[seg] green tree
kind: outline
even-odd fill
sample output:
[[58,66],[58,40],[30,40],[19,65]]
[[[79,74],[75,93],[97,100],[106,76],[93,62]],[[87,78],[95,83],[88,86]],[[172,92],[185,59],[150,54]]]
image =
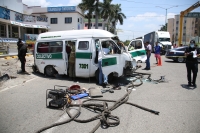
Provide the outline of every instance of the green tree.
[[111,18],[113,15],[114,17],[115,10],[114,6],[116,5],[112,4],[111,5],[112,0],[103,0],[103,1],[100,5],[101,9],[100,7],[100,14],[102,19],[103,17],[104,21],[107,21],[107,29],[109,29]]
[[92,14],[95,10],[95,4],[94,6],[95,0],[82,0],[82,4],[81,2],[78,6],[84,13],[87,12],[87,15],[84,16],[88,19],[88,29],[91,29],[91,22]]
[[123,42],[125,46],[128,46],[130,42],[130,40],[127,40]]
[[123,21],[126,17],[125,14],[120,11],[122,11],[121,8],[121,4],[116,4],[114,7],[114,15],[112,16],[111,17],[112,28],[114,29],[114,34],[116,31],[116,25],[118,21],[119,21],[119,22],[122,26],[123,22]]
[[163,24],[159,31],[167,31],[167,22],[164,26]]

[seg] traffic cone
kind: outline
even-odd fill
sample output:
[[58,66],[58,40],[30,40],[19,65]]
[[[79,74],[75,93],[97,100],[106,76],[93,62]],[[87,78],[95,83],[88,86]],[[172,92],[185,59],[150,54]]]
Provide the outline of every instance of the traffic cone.
[[162,66],[161,56],[159,54],[158,59],[158,65],[156,66]]

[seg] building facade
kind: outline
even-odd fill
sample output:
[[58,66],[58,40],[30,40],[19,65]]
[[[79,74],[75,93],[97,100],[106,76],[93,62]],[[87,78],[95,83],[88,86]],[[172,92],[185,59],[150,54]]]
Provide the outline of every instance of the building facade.
[[84,16],[82,12],[78,7],[74,6],[51,7],[43,7],[37,6],[29,7],[21,2],[23,1],[21,0],[1,0],[0,3],[0,37],[2,38],[13,39],[22,38],[22,40],[26,40],[27,34],[29,38],[32,36],[37,35],[43,32],[50,31],[72,30],[73,29],[83,29],[84,27]]
[[[107,30],[107,21],[101,18],[99,18],[98,21],[98,29]],[[96,15],[92,15],[91,22],[90,26],[91,24],[91,29],[95,29],[95,23],[96,25],[95,21],[96,23],[95,19],[96,21],[95,16]],[[84,29],[88,29],[88,20],[86,17],[84,20]]]
[[[182,39],[181,41],[183,45],[188,45],[191,39],[193,39],[198,43],[200,43],[200,18],[194,18],[184,17],[183,21],[182,34]],[[175,17],[173,18],[168,19],[168,23],[167,30],[170,34],[171,38],[171,42],[173,42],[177,44],[178,44],[179,33],[180,29],[179,25],[180,15],[175,15]]]

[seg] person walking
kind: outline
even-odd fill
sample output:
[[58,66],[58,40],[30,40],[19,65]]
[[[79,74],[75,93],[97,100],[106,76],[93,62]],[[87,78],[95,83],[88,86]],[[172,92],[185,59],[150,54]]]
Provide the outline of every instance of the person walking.
[[69,68],[69,76],[71,80],[75,80],[75,44],[73,42],[69,42],[69,43],[71,47],[71,52],[69,58],[69,66],[68,64]]
[[156,46],[154,47],[155,51],[156,64],[160,64],[161,63],[161,59],[159,63],[160,56],[161,48],[158,44],[158,42],[156,42]]
[[22,43],[22,42],[19,38],[18,44],[17,42],[18,48],[18,59],[20,60],[21,64],[21,73],[22,73],[28,74],[29,73],[25,71],[25,67],[26,59],[25,57],[27,52],[27,48],[26,44]]
[[[196,79],[198,71],[198,61],[197,57],[199,57],[200,56],[200,52],[198,48],[196,47],[195,46],[195,42],[196,41],[192,40],[190,42],[189,48],[188,46],[185,50],[186,62],[187,73],[188,85],[189,86],[194,85],[192,86],[197,87],[196,83]],[[191,70],[193,74],[193,78],[191,81]]]
[[145,43],[146,49],[145,47],[147,58],[146,63],[146,67],[142,70],[150,70],[150,59],[152,47],[150,43],[148,42]]

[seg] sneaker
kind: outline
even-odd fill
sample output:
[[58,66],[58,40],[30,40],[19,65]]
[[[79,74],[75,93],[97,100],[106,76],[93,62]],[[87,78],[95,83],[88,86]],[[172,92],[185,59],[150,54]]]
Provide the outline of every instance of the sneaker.
[[195,84],[191,85],[196,88],[198,86]]

